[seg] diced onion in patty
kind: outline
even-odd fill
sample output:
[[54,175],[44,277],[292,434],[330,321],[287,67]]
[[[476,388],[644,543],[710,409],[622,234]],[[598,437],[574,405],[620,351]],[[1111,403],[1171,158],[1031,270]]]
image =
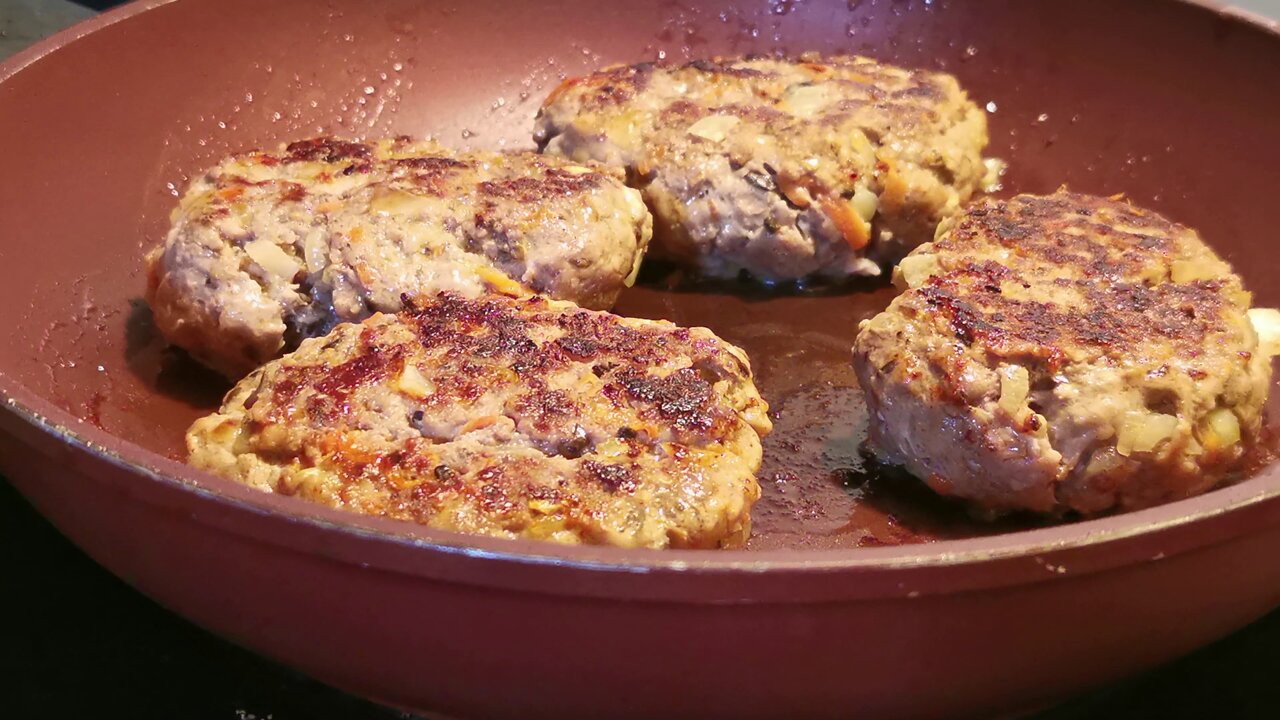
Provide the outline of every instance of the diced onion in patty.
[[722,142],[727,135],[740,121],[738,117],[730,115],[712,115],[699,120],[689,127],[688,132],[695,136],[715,142]]
[[1178,426],[1178,418],[1172,415],[1134,411],[1126,414],[1120,423],[1117,434],[1116,449],[1121,455],[1128,456],[1135,452],[1151,452],[1162,442],[1174,435]]
[[1280,354],[1280,310],[1272,308],[1253,308],[1248,311],[1248,316],[1258,337],[1259,342],[1258,351],[1269,357]]
[[251,259],[268,272],[290,281],[302,266],[271,241],[260,238],[247,243],[244,248]]

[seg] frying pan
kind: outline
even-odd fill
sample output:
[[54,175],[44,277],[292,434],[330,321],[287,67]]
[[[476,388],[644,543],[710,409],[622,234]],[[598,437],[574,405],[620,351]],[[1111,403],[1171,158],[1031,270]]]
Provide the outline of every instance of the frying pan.
[[465,537],[264,495],[182,465],[181,431],[216,404],[226,385],[163,345],[141,301],[140,256],[163,236],[169,210],[191,175],[227,152],[325,132],[345,135],[430,134],[458,146],[526,147],[537,103],[562,78],[612,62],[750,52],[847,51],[954,73],[991,115],[992,153],[1010,162],[1004,192],[1072,189],[1126,196],[1194,226],[1236,265],[1262,305],[1280,305],[1272,212],[1280,181],[1280,146],[1271,137],[1280,109],[1280,37],[1275,28],[1200,4],[1168,1],[856,0],[537,2],[150,0],[113,11],[37,45],[0,66],[0,265],[7,278],[0,285],[0,469],[57,527],[99,562],[167,607],[233,640],[347,690],[397,706],[454,717],[973,717],[1020,712],[1172,658],[1240,627],[1280,603],[1280,470],[1260,460],[1242,481],[1198,498],[1108,518],[1041,526],[1024,518],[985,526],[859,454],[866,419],[847,362],[856,323],[885,306],[893,290],[872,281],[816,292],[762,291],[743,284],[702,284],[655,265],[621,301],[618,312],[709,326],[750,353],[779,430],[767,440],[755,539],[742,552],[627,551]]

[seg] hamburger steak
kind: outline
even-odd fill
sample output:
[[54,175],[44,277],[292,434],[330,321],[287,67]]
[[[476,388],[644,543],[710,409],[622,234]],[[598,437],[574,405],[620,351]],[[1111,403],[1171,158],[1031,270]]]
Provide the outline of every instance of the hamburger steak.
[[854,364],[871,412],[871,447],[887,461],[904,466],[940,494],[963,498],[991,512],[1018,510],[1091,513],[1139,508],[1200,493],[1225,479],[1258,435],[1271,375],[1272,338],[1261,345],[1251,317],[1269,318],[1273,311],[1249,311],[1251,297],[1231,268],[1190,229],[1123,202],[1060,192],[978,203],[940,229],[938,239],[915,250],[895,271],[895,281],[906,289],[884,312],[862,323],[854,348]]
[[618,171],[587,167],[532,153],[455,153],[433,143],[396,139],[364,143],[322,138],[292,143],[277,152],[250,152],[230,157],[194,181],[175,211],[166,244],[149,255],[148,299],[160,331],[172,342],[233,379],[292,348],[303,338],[324,334],[337,322],[361,320],[374,312],[400,310],[402,296],[453,290],[473,297],[489,290],[518,295],[539,293],[594,308],[607,309],[634,276],[651,235],[651,220],[638,193],[624,185]]
[[881,267],[933,237],[938,221],[957,210],[990,177],[981,155],[987,141],[986,118],[950,75],[903,69],[862,57],[803,55],[797,60],[759,58],[698,61],[679,66],[646,64],[607,68],[592,75],[566,81],[548,97],[536,121],[535,140],[549,154],[626,166],[630,183],[641,190],[655,217],[655,252],[694,267],[707,276],[732,277],[744,271],[766,282],[881,274]]
[[760,436],[770,430],[767,407],[755,389],[746,355],[703,328],[684,329],[667,322],[624,318],[541,298],[469,298],[446,292],[397,314],[377,314],[359,324],[340,324],[327,337],[304,340],[298,350],[255,371],[230,390],[219,413],[196,421],[186,436],[192,464],[265,491],[298,496],[321,504],[468,533],[635,547],[711,548],[741,546],[750,532],[750,508],[761,492],[754,476],[761,462]]

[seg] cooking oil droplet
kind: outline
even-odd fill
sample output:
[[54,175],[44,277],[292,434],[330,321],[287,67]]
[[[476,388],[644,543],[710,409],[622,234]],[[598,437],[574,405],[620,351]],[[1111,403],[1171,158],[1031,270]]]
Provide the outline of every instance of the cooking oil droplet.
[[1046,113],[1041,113],[1037,118],[1037,122],[1042,123],[1046,122],[1049,119],[1049,115]]
[[176,186],[173,182],[168,182],[170,183],[166,183],[166,187],[171,195],[177,197],[178,193]]
[[985,105],[986,109],[988,113],[993,113],[997,112],[998,107],[995,101],[990,101]]
[[227,126],[225,122],[221,121],[220,120],[217,124],[217,126],[221,129],[226,129]]
[[366,85],[363,89],[364,94],[368,95],[372,95],[375,91],[374,87],[370,85]]
[[395,72],[399,72],[403,70],[403,64],[399,62],[395,62],[392,66],[392,68]]
[[977,47],[973,45],[970,45],[965,48],[964,53],[964,57],[967,59],[971,58],[976,57],[979,51]]
[[467,129],[463,129],[461,132],[461,136],[463,139],[467,139],[471,138],[474,134],[471,130]]

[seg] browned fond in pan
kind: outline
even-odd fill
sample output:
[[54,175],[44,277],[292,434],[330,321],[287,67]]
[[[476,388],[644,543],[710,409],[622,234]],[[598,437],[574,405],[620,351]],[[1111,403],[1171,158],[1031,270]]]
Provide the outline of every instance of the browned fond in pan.
[[141,302],[141,253],[161,239],[170,209],[191,174],[230,151],[323,132],[352,135],[427,134],[459,146],[525,147],[538,102],[562,78],[611,62],[781,50],[847,51],[952,72],[991,113],[992,153],[1011,163],[1003,192],[1072,189],[1127,196],[1195,227],[1238,268],[1261,305],[1280,305],[1271,200],[1280,188],[1280,147],[1271,138],[1280,90],[1266,69],[1280,66],[1280,35],[1191,4],[1150,0],[1073,2],[832,0],[602,3],[585,0],[422,2],[182,0],[131,5],[16,57],[0,68],[0,193],[3,345],[0,349],[0,467],[59,527],[115,572],[193,620],[349,689],[405,705],[479,717],[582,714],[764,717],[795,714],[931,717],[1017,709],[1143,667],[1201,644],[1261,614],[1280,597],[1280,473],[1266,466],[1251,480],[1191,501],[1121,517],[1021,532],[1025,519],[984,526],[859,456],[865,416],[848,362],[856,322],[882,308],[894,291],[872,281],[816,292],[764,291],[742,283],[697,284],[655,265],[623,296],[618,312],[706,326],[749,351],[778,428],[767,440],[755,536],[747,551],[650,553],[469,539],[263,496],[180,466],[181,430],[218,402],[224,382],[163,347]]

